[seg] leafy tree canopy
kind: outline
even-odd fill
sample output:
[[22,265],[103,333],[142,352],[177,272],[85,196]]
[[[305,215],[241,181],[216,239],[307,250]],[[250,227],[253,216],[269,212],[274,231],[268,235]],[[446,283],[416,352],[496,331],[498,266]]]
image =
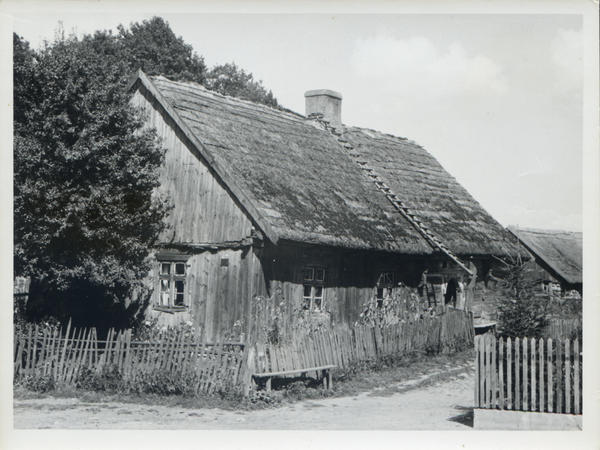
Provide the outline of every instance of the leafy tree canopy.
[[159,183],[158,169],[163,160],[163,152],[151,131],[144,131],[142,116],[129,105],[129,95],[125,92],[126,65],[115,58],[99,57],[88,39],[62,38],[36,52],[31,52],[25,42],[14,35],[15,114],[14,119],[14,251],[16,275],[32,277],[28,312],[32,320],[47,315],[65,320],[70,316],[79,325],[99,325],[98,320],[114,313],[127,323],[126,308],[135,309],[128,301],[136,289],[143,299],[144,289],[140,282],[148,270],[148,250],[164,226],[163,219],[168,210],[167,201],[152,194]]
[[143,117],[129,105],[130,94],[125,91],[127,80],[139,68],[151,75],[161,75],[174,80],[202,83],[219,92],[277,107],[277,100],[249,75],[231,63],[207,71],[203,61],[181,37],[177,37],[163,19],[155,17],[150,20],[131,24],[129,30],[119,25],[117,34],[101,30],[79,39],[75,36],[65,37],[61,24],[53,42],[36,51],[17,35],[13,36],[14,62],[14,251],[15,275],[32,278],[27,312],[30,320],[53,316],[65,321],[71,317],[78,326],[90,325],[131,326],[133,315],[149,297],[149,291],[141,282],[150,267],[147,258],[150,249],[165,225],[163,220],[169,209],[168,201],[153,194],[159,184],[158,171],[163,159],[163,152],[153,132],[143,128]]
[[118,26],[119,33],[117,44],[120,51],[120,57],[127,62],[131,70],[141,69],[149,75],[162,75],[178,81],[192,81],[203,85],[206,69],[203,58],[198,56],[193,50],[191,46],[185,43],[181,37],[176,37],[169,24],[159,17],[155,17],[148,21],[143,21],[142,24],[133,23],[128,31],[122,25]]
[[244,70],[239,68],[233,63],[228,63],[224,65],[218,65],[212,68],[206,75],[206,87],[221,94],[239,98],[263,104],[273,108],[279,108],[278,102],[271,92],[264,88],[261,81],[255,81],[251,73],[247,74]]

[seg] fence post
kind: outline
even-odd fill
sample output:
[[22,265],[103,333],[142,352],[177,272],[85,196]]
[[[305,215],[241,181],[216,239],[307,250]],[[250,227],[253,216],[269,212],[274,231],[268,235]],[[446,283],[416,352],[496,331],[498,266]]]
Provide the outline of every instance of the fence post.
[[513,396],[513,389],[514,387],[512,381],[512,366],[513,368],[512,359],[512,341],[510,337],[507,340],[507,396],[508,400],[507,409],[514,409]]
[[556,376],[557,391],[556,394],[556,413],[564,413],[563,409],[564,405],[563,400],[563,385],[564,381],[563,374],[563,355],[564,349],[562,340],[557,339],[556,344],[556,354],[555,358],[557,371]]
[[521,363],[520,346],[520,339],[517,337],[515,340],[515,405],[514,410],[520,410],[521,406],[521,390],[520,367]]
[[545,400],[546,396],[544,387],[544,371],[545,367],[544,360],[544,339],[540,337],[539,342],[539,412],[546,412]]
[[480,379],[481,377],[479,365],[480,365],[480,355],[479,351],[480,341],[480,337],[476,336],[474,341],[475,357],[476,355],[475,362],[475,371],[474,394],[474,404],[476,408],[480,407],[479,387],[480,383]]
[[565,340],[565,385],[564,389],[565,395],[565,413],[570,414],[571,412],[571,381],[570,377],[571,373],[570,342],[569,338]]
[[522,366],[523,374],[522,378],[523,400],[523,411],[529,411],[530,409],[529,401],[528,382],[528,346],[529,342],[528,338],[523,338],[522,359]]
[[548,412],[552,413],[554,409],[553,407],[554,397],[553,369],[553,351],[552,338],[549,338],[547,342],[547,368],[548,400]]
[[505,360],[504,355],[504,339],[501,337],[499,340],[498,369],[499,376],[498,377],[499,381],[498,386],[499,395],[498,396],[499,408],[504,411],[505,407],[504,382],[504,364]]
[[575,339],[574,344],[574,353],[573,357],[574,367],[574,414],[580,414],[580,377],[579,373],[580,365],[580,360],[579,343],[578,339]]
[[496,349],[497,345],[497,341],[495,336],[491,336],[492,346],[491,359],[492,357],[491,365],[492,383],[491,408],[496,410],[497,402],[498,375],[497,368],[497,351]]

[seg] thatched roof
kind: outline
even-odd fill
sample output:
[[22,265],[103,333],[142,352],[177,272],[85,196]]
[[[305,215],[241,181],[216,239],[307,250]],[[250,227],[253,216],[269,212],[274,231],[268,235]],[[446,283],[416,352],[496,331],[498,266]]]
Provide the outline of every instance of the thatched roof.
[[509,231],[511,231],[535,258],[540,265],[545,268],[556,278],[569,284],[573,284],[582,283],[582,270],[583,260],[582,233],[558,230],[551,230],[509,227]]
[[360,155],[385,183],[410,210],[415,212],[422,224],[448,246],[454,253],[466,255],[485,254],[505,255],[514,252],[513,239],[506,230],[482,208],[480,204],[423,148],[412,141],[370,130],[351,127],[347,129],[341,136],[352,144],[354,152]]
[[[141,72],[138,78],[167,110],[177,124],[188,129],[199,152],[236,195],[244,197],[241,202],[258,225],[271,240],[285,239],[299,242],[324,244],[359,249],[372,249],[413,254],[430,254],[434,249],[416,228],[407,221],[364,173],[336,138],[318,122],[293,113],[283,112],[242,100],[227,97],[208,91],[196,84],[173,82],[161,77],[148,78]],[[490,254],[505,255],[510,245],[505,232],[432,157],[420,147],[398,138],[374,139],[363,130],[349,128],[345,133],[375,165],[381,163],[382,171],[423,219],[453,251],[462,254]]]

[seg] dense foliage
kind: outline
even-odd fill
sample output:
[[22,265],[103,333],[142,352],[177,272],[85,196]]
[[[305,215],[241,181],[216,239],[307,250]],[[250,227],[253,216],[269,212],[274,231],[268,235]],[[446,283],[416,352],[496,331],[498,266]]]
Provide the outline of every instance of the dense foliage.
[[164,220],[169,208],[168,199],[154,195],[159,184],[158,171],[164,155],[153,131],[143,128],[143,117],[129,105],[130,94],[126,90],[128,79],[140,68],[149,75],[162,75],[173,80],[203,83],[222,93],[277,106],[276,99],[247,73],[233,65],[217,67],[208,73],[203,59],[159,17],[133,24],[128,29],[119,25],[117,35],[102,30],[79,39],[75,36],[66,37],[60,25],[54,41],[35,51],[22,39],[14,33],[14,253],[15,275],[32,278],[26,314],[28,320],[56,318],[64,322],[71,318],[75,326],[96,326],[101,330],[111,326],[119,328],[134,326],[151,293],[142,282],[149,268],[149,250],[164,227]]
[[204,83],[206,69],[203,58],[198,56],[189,44],[185,43],[181,37],[176,37],[169,24],[159,17],[155,17],[148,21],[143,21],[142,24],[132,23],[129,30],[120,25],[118,26],[119,34],[115,41],[118,57],[127,63],[130,74],[139,68],[149,75],[162,75],[177,81],[192,81],[200,84]]
[[247,74],[244,70],[239,68],[233,63],[229,63],[224,65],[217,65],[206,74],[206,87],[221,94],[239,98],[257,103],[261,103],[273,108],[278,108],[279,106],[277,101],[270,90],[268,92],[262,85],[262,81],[255,81],[251,73]]
[[126,65],[115,58],[99,57],[90,39],[62,38],[36,52],[30,51],[27,44],[15,34],[14,43],[15,114],[14,119],[14,248],[15,275],[32,278],[27,312],[30,320],[51,316],[66,320],[71,317],[77,326],[102,326],[103,322],[113,322],[115,326],[128,326],[140,303],[130,302],[135,290],[141,303],[148,292],[140,282],[148,270],[148,250],[164,226],[163,219],[168,209],[167,200],[152,195],[158,184],[158,169],[163,160],[163,152],[151,131],[142,131],[143,117],[130,106],[125,84]]

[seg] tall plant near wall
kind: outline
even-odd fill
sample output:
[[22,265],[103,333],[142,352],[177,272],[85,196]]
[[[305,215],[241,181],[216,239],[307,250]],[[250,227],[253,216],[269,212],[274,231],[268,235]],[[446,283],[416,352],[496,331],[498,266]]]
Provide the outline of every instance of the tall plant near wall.
[[535,296],[533,291],[534,283],[525,277],[525,264],[520,257],[509,261],[504,261],[506,274],[501,282],[502,294],[497,300],[499,332],[502,336],[514,338],[519,337],[538,338],[542,337],[549,323],[548,312],[548,301],[544,298]]

